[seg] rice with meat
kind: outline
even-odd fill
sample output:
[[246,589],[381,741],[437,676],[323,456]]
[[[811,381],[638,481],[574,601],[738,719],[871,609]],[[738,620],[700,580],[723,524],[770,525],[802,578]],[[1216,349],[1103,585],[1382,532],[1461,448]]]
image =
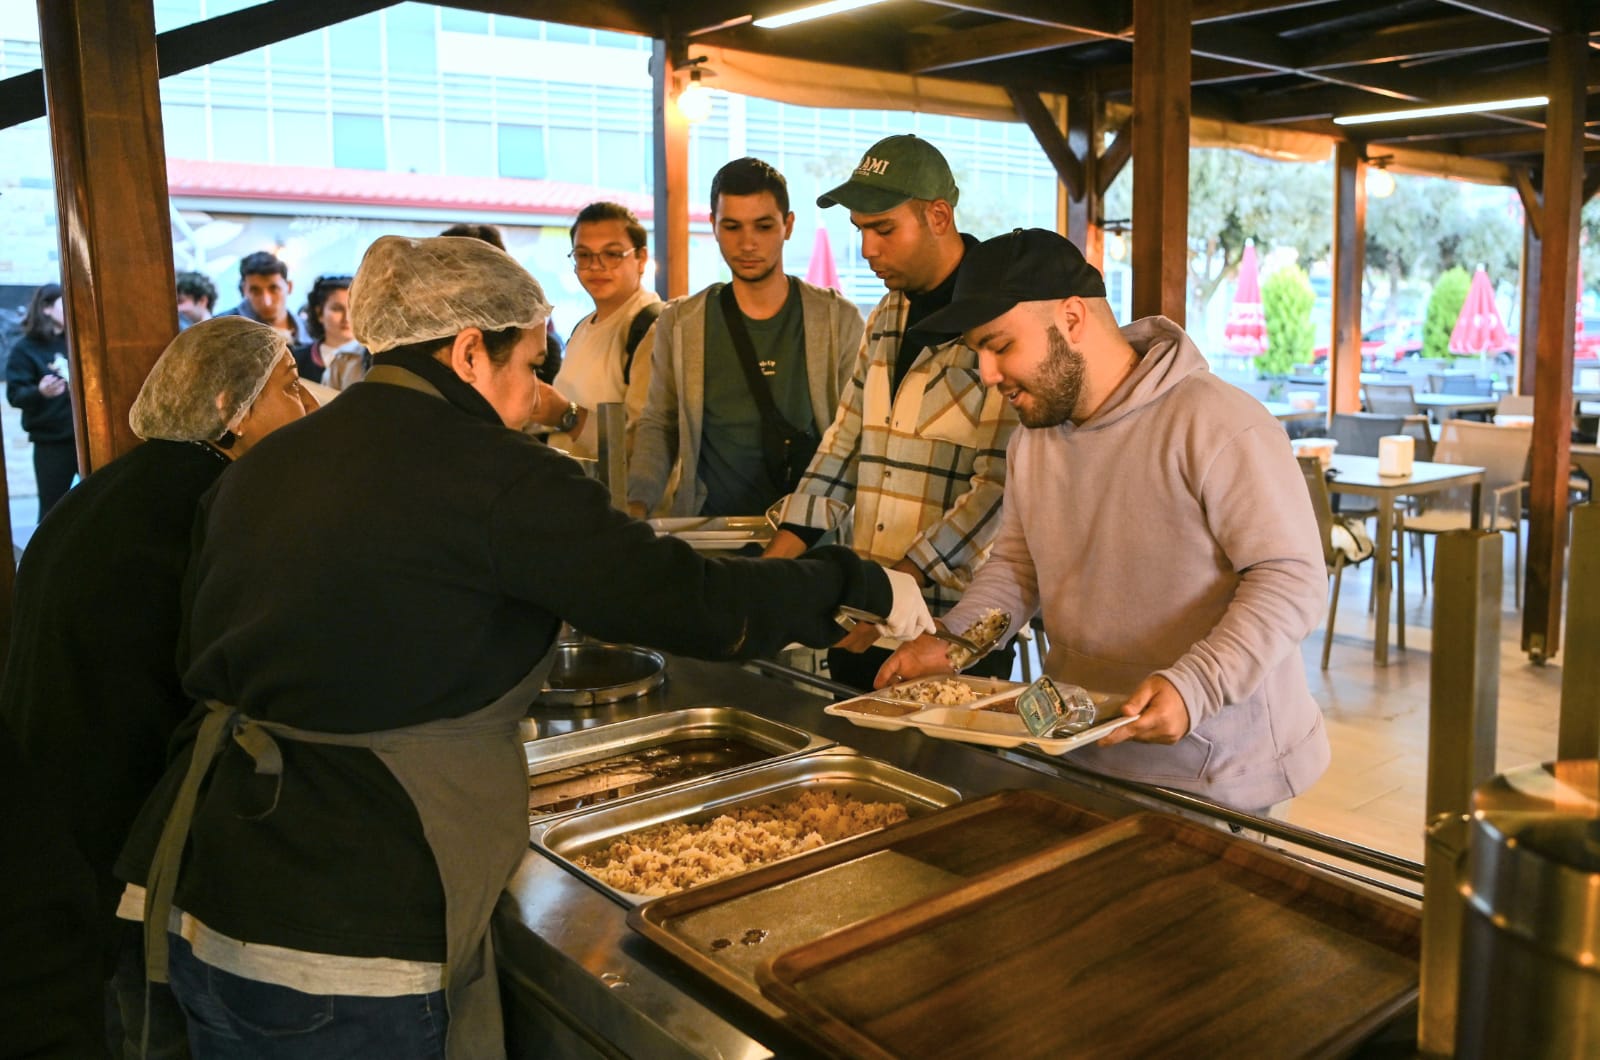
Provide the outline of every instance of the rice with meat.
[[704,823],[668,822],[629,833],[598,850],[572,859],[575,865],[609,887],[625,893],[652,896],[664,895],[728,876],[908,819],[907,807],[899,802],[869,802],[823,790],[806,790],[791,800],[735,809]]
[[896,699],[936,706],[960,706],[981,698],[981,694],[965,681],[954,679],[936,679],[895,686],[882,690],[884,694]]
[[[986,654],[1010,626],[1011,615],[998,609],[989,609],[960,636],[982,649],[979,654]],[[946,650],[948,659],[953,668],[960,670],[976,660],[976,656],[957,645],[949,645]]]

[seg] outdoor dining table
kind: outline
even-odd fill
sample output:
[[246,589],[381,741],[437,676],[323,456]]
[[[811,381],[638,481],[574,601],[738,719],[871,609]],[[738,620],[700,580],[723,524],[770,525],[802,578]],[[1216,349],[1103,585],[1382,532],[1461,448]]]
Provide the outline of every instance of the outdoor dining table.
[[[1332,457],[1328,487],[1332,493],[1373,497],[1377,503],[1378,528],[1374,540],[1374,584],[1376,609],[1374,659],[1378,666],[1387,666],[1388,640],[1392,585],[1391,568],[1397,505],[1401,498],[1419,496],[1465,486],[1472,486],[1471,525],[1475,529],[1480,525],[1480,504],[1485,468],[1473,466],[1415,461],[1408,476],[1380,475],[1378,458],[1336,453]],[[1400,619],[1403,628],[1403,612]]]
[[1317,407],[1309,408],[1295,408],[1290,403],[1274,401],[1262,401],[1263,405],[1280,422],[1310,419],[1322,419],[1326,417],[1326,409]]
[[1494,412],[1499,406],[1499,397],[1422,392],[1415,394],[1415,401],[1419,407],[1435,415],[1437,419],[1443,419],[1465,412]]

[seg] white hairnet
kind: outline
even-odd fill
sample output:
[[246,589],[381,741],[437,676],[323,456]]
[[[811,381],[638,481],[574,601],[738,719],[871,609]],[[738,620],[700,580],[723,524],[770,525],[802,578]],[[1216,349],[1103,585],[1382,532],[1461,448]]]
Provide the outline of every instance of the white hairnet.
[[147,377],[129,413],[129,425],[140,438],[179,441],[214,440],[237,424],[264,388],[275,366],[290,351],[286,340],[275,328],[238,316],[219,316],[202,321],[179,333],[162,354]]
[[480,239],[461,237],[409,238],[384,235],[366,251],[348,294],[350,319],[356,338],[374,353],[417,342],[448,338],[471,326],[486,331],[542,326],[551,309],[538,282],[513,257]]

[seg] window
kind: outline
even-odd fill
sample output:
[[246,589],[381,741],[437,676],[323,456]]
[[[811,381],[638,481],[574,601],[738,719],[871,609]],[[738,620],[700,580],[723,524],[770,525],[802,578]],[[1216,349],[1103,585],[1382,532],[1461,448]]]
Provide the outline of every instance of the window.
[[592,37],[592,31],[585,27],[571,26],[548,22],[545,26],[545,40],[552,41],[585,44],[591,43]]
[[389,166],[392,171],[435,174],[440,172],[438,125],[437,120],[390,117],[391,148]]
[[[156,0],[154,7],[155,28],[158,34],[194,23],[201,20],[200,9],[200,0]],[[15,25],[8,13],[7,21],[8,25]],[[31,9],[34,4],[27,4]]]
[[224,107],[213,107],[212,112],[213,150],[212,159],[219,161],[265,163],[269,160],[267,115],[264,109]]
[[372,116],[342,115],[336,114],[333,118],[333,163],[336,168],[382,170],[386,168],[386,156],[383,123],[381,118]]
[[539,179],[545,176],[545,163],[543,130],[537,127],[501,124],[498,129],[498,174],[504,177]]
[[334,164],[329,132],[329,117],[323,112],[300,112],[277,109],[273,115],[274,164],[326,167]]
[[380,71],[382,67],[382,33],[380,15],[375,13],[332,26],[329,31],[331,59],[334,69],[372,71]]
[[271,61],[274,69],[286,68],[307,69],[320,71],[326,67],[325,34],[321,31],[315,31],[280,42],[270,46]]
[[[496,36],[530,39],[540,39],[543,23],[532,20],[500,15],[495,17],[494,32]],[[551,35],[550,40],[563,39]]]
[[437,48],[434,29],[434,11],[416,4],[402,4],[388,11],[388,61],[390,72],[425,75],[433,75],[437,69]]
[[595,174],[594,159],[595,135],[588,129],[550,128],[549,133],[550,159],[548,176],[552,179],[582,184],[599,184],[606,187],[614,187],[607,175],[603,173],[597,182]]
[[602,131],[597,135],[598,171],[597,182],[600,186],[626,191],[644,191],[648,189],[653,168],[653,159],[648,140],[637,132]]
[[489,14],[441,8],[440,13],[440,26],[443,31],[483,34],[487,35],[489,31]]
[[174,158],[201,160],[208,160],[205,107],[199,106],[164,104],[162,108],[162,120],[166,156]]
[[446,172],[452,175],[471,176],[495,176],[494,155],[494,145],[490,125],[482,122],[445,121],[445,154],[444,165]]

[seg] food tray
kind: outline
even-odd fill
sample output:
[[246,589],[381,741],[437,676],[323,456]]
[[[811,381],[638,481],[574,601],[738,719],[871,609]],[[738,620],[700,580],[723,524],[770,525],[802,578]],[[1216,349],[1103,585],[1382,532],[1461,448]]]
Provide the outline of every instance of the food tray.
[[1020,683],[964,676],[944,675],[946,679],[959,680],[987,693],[980,699],[960,706],[929,707],[900,716],[887,716],[870,712],[898,702],[878,694],[859,696],[824,708],[825,713],[841,717],[861,727],[891,730],[913,728],[938,738],[1006,748],[1028,745],[1056,756],[1094,742],[1134,719],[1118,713],[1127,697],[1108,693],[1089,692],[1097,708],[1098,723],[1083,732],[1060,738],[1033,737],[1019,716],[986,709],[1004,702],[1028,687]]
[[530,830],[533,846],[626,907],[650,900],[650,896],[626,893],[609,887],[576,866],[571,859],[605,845],[627,833],[669,821],[703,822],[735,808],[782,800],[809,789],[821,789],[866,800],[904,802],[913,818],[959,801],[960,792],[846,748],[836,747],[751,767],[739,772],[533,822]]
[[[603,725],[524,743],[530,783],[530,820],[649,791],[658,791],[764,761],[817,750],[834,744],[826,738],[729,707],[707,706],[675,711]],[[698,775],[663,779],[658,769],[683,769],[648,754],[643,762],[630,762],[628,758],[650,751],[669,751],[709,766]],[[729,764],[717,767],[706,760],[723,757]]]
[[1105,818],[1038,791],[1004,791],[723,880],[653,900],[630,911],[629,925],[693,968],[773,1018],[783,1019],[784,1011],[763,997],[755,981],[755,967],[764,959],[838,929],[952,889],[977,876],[1107,823]]
[[771,523],[762,516],[731,516],[727,517],[671,517],[649,519],[649,524],[657,533],[677,537],[700,551],[738,550],[752,544],[764,546],[770,542],[775,532]]
[[756,969],[762,991],[793,1015],[792,1025],[821,1041],[829,1053],[861,1057],[1320,1056],[1341,1054],[1405,1009],[1418,995],[1420,911],[1324,875],[1250,841],[1167,815],[1132,816],[952,890],[790,950]]

